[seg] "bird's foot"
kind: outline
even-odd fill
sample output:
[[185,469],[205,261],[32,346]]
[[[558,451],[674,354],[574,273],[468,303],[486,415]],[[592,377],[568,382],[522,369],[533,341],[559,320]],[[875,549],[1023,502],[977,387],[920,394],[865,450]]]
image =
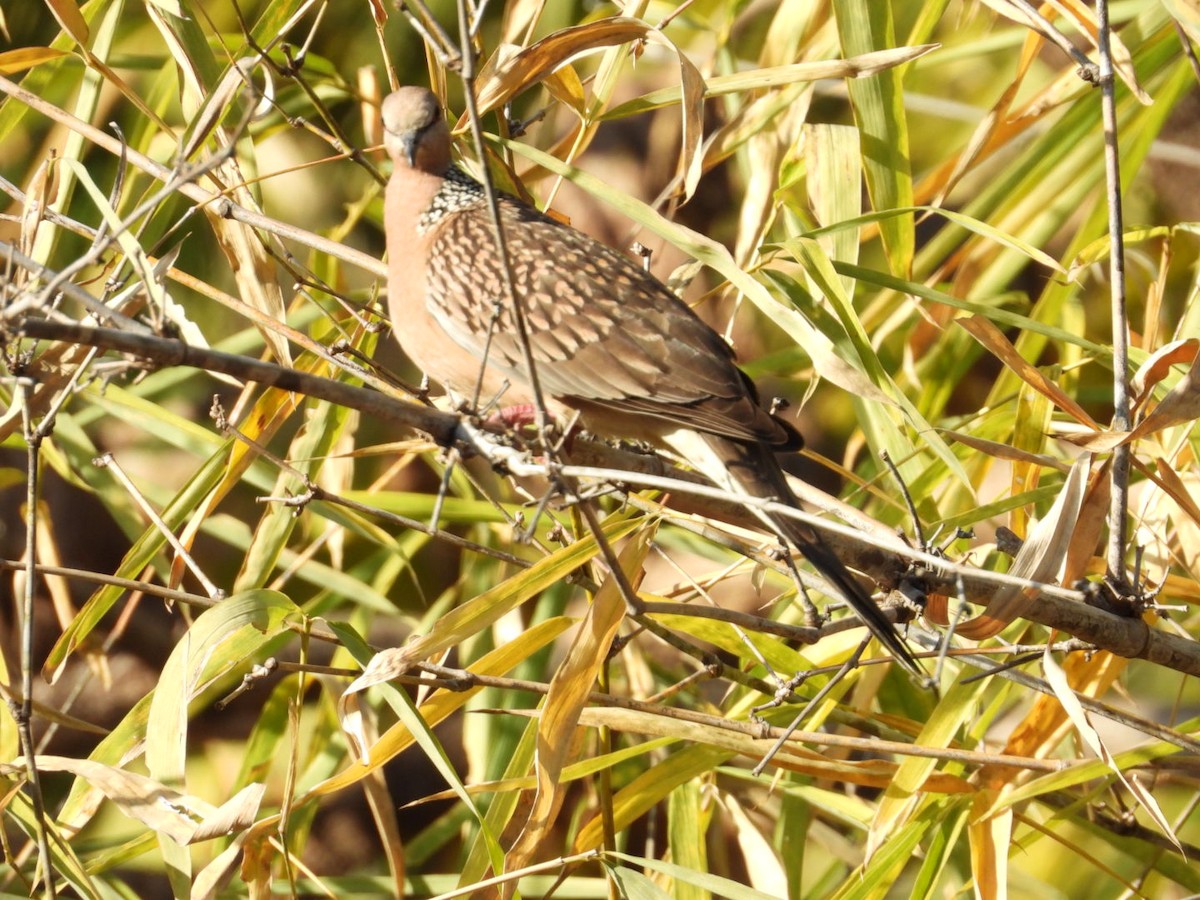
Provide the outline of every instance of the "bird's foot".
[[[484,421],[485,428],[507,431],[518,431],[524,428],[532,428],[538,425],[537,407],[533,404],[517,404],[499,408],[488,415]],[[556,451],[561,450],[570,451],[572,441],[580,431],[577,425],[577,416],[572,418],[565,427],[565,434],[560,423],[547,412],[545,421],[547,434],[542,436]]]
[[519,404],[503,407],[487,416],[484,425],[509,430],[514,430],[537,424],[537,410],[534,404]]

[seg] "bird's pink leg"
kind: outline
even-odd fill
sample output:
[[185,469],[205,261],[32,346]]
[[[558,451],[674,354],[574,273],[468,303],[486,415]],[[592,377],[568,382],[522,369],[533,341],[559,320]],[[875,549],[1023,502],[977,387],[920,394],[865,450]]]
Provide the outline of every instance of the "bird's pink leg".
[[[526,403],[502,407],[489,415],[484,421],[485,427],[516,430],[537,425],[537,410],[534,404]],[[570,417],[564,426],[566,430],[559,445],[563,449],[569,452],[575,437],[580,431],[577,414]],[[546,413],[546,424],[553,431],[559,423],[551,413]]]
[[502,427],[506,429],[517,429],[527,426],[535,425],[537,421],[537,413],[535,405],[526,403],[502,407],[488,416],[485,421],[485,425]]

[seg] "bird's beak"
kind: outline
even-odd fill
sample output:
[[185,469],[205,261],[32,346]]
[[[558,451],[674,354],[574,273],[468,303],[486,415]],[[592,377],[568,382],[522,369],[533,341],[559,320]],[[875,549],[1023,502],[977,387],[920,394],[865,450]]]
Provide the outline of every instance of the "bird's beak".
[[409,133],[400,138],[400,145],[404,156],[408,161],[411,168],[416,168],[416,157],[419,140],[419,134],[413,133]]
[[384,128],[384,142],[389,154],[395,159],[405,159],[411,168],[416,168],[416,159],[418,152],[420,133],[405,132],[401,133]]

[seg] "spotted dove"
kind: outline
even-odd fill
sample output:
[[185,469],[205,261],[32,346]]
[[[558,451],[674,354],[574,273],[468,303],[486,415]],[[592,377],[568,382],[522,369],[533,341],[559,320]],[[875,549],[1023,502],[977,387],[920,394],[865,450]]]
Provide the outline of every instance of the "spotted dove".
[[[550,413],[578,417],[592,433],[648,441],[673,451],[721,487],[739,494],[798,504],[773,453],[801,447],[796,429],[761,406],[753,383],[736,367],[731,347],[658,280],[626,256],[502,193],[498,200],[514,291],[523,311],[531,356]],[[414,363],[454,395],[501,401],[506,409],[535,403],[512,309],[505,302],[488,338],[495,302],[507,294],[491,216],[482,186],[451,163],[449,130],[436,95],[420,87],[403,87],[385,98],[382,107],[385,144],[395,166],[386,190],[385,226],[389,259],[388,310],[399,342]],[[812,527],[779,516],[768,524],[793,544],[833,584],[868,627],[907,669],[925,675],[887,618]]]

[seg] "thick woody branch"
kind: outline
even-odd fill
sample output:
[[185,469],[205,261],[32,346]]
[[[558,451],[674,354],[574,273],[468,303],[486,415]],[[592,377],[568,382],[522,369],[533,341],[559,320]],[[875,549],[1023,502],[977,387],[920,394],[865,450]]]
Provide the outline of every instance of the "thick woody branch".
[[[907,546],[898,540],[886,542],[778,503],[741,498],[711,486],[693,474],[673,467],[659,457],[615,448],[600,442],[573,440],[564,474],[621,488],[644,487],[667,491],[670,507],[751,528],[757,521],[746,506],[759,501],[771,514],[798,518],[821,530],[824,539],[847,564],[867,574],[888,591],[917,588],[926,593],[939,593],[984,606],[998,591],[1015,586],[1039,593],[1024,617],[1127,658],[1139,658],[1186,674],[1200,675],[1200,643],[1149,627],[1142,619],[1120,616],[1089,604],[1087,594],[960,565]],[[18,326],[21,336],[70,342],[131,354],[160,366],[181,365],[199,368],[341,404],[385,421],[427,433],[441,446],[460,446],[468,452],[489,452],[481,443],[481,434],[465,417],[394,398],[380,393],[237,355],[189,347],[178,341],[42,319],[27,319]],[[520,475],[546,475],[545,468],[514,451],[507,459],[490,458]],[[724,533],[720,537],[767,565],[778,565],[758,546]],[[700,527],[695,520],[686,520],[684,526]]]
[[19,326],[19,334],[25,337],[78,343],[132,355],[160,367],[185,366],[327,400],[397,424],[406,425],[427,433],[440,445],[449,446],[456,440],[460,417],[416,404],[395,399],[376,391],[347,384],[242,356],[214,350],[192,347],[180,341],[108,329],[40,319],[26,319]]

